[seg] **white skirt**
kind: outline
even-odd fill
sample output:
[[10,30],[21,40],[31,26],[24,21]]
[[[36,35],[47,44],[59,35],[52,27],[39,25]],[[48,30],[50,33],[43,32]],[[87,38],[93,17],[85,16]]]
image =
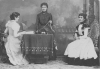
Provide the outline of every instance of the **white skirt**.
[[12,36],[8,36],[7,41],[5,45],[6,51],[9,58],[9,61],[14,65],[21,65],[26,64],[24,65],[28,64],[28,61],[24,60],[26,59],[24,58],[22,52],[21,54],[21,49],[20,45],[21,41],[19,39]]
[[97,54],[95,50],[94,45],[91,38],[89,37],[85,38],[82,38],[74,41],[69,44],[68,45],[65,51],[64,55],[68,55],[68,57],[73,58],[77,58],[84,59],[86,59],[84,60],[93,58],[96,59],[97,58]]

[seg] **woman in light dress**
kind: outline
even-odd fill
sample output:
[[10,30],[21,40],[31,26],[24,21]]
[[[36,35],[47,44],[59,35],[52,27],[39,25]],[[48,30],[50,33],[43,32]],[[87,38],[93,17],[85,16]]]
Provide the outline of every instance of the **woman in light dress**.
[[27,32],[23,31],[24,32],[19,32],[20,30],[20,25],[18,23],[19,18],[20,14],[18,12],[14,12],[10,15],[10,19],[6,24],[6,28],[4,32],[6,35],[8,32],[7,41],[5,44],[5,48],[6,48],[7,55],[9,58],[10,63],[14,65],[25,65],[29,63],[23,56],[22,52],[21,51],[21,45],[20,47],[21,42],[21,38],[23,35],[24,34],[34,34],[34,32],[32,31]]
[[68,63],[71,64],[87,65],[93,65],[94,64],[96,60],[94,60],[98,58],[96,57],[98,57],[96,52],[94,46],[92,39],[89,37],[88,36],[89,29],[90,29],[88,24],[86,22],[87,18],[86,20],[86,14],[82,13],[80,13],[78,17],[80,22],[80,23],[76,28],[75,36],[76,40],[68,44],[68,45],[65,51],[64,55],[68,57],[66,58]]

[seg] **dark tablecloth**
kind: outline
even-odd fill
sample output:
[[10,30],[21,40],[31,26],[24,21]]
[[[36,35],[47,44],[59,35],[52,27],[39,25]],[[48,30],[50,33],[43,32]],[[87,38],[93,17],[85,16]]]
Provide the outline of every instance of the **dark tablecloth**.
[[22,52],[25,54],[37,54],[48,55],[52,54],[53,48],[53,35],[51,34],[35,34],[31,35],[27,34],[29,35],[24,35],[23,38],[22,48]]

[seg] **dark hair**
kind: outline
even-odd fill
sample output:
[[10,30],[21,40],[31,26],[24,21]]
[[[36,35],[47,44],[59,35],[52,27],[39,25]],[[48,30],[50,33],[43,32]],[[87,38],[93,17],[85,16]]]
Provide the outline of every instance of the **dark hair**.
[[84,20],[85,19],[82,23],[86,23],[87,21],[87,14],[83,13],[81,13],[77,16],[80,17],[78,16],[83,16]]
[[87,14],[83,13],[81,13],[77,16],[80,17],[78,16],[83,16],[84,19],[87,19]]
[[19,14],[21,13],[15,12],[13,12],[10,16],[10,20],[15,20],[15,16],[16,18],[21,15]]
[[43,5],[47,6],[48,9],[48,4],[44,2],[44,3],[41,4],[41,8]]
[[[78,16],[83,16],[84,19],[86,19],[82,22],[80,23],[83,24],[82,29],[87,28],[85,27],[89,27],[89,24],[87,24],[87,14],[83,13],[81,13],[77,16],[80,17]],[[78,30],[78,27],[80,24],[75,28]]]

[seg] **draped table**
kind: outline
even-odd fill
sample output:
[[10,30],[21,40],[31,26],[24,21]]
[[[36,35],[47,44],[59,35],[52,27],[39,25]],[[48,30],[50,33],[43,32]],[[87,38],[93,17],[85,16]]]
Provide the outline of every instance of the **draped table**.
[[22,46],[21,44],[22,49],[22,53],[25,55],[29,55],[27,54],[34,55],[39,55],[48,56],[52,56],[53,50],[53,35],[51,34],[25,34],[24,36],[23,34],[22,42]]

